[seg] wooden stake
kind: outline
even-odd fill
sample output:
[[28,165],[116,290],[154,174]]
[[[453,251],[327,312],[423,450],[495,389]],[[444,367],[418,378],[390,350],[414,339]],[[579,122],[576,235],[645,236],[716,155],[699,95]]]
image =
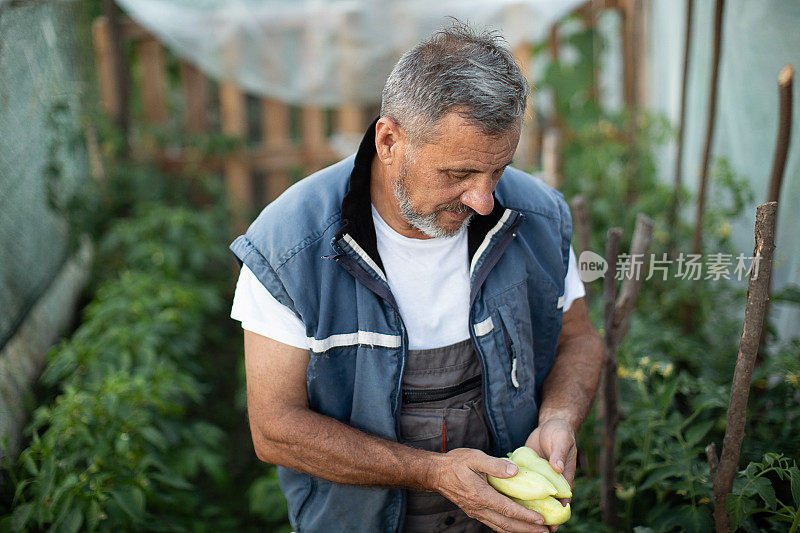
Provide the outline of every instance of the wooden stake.
[[161,44],[155,38],[149,38],[136,43],[137,54],[142,67],[141,87],[145,121],[149,124],[157,125],[166,122],[167,113],[165,93],[167,88],[165,63]]
[[128,138],[129,134],[129,78],[127,65],[121,41],[120,20],[119,10],[113,0],[103,0],[103,11],[107,20],[109,50],[112,58],[113,74],[113,83],[115,87],[116,99],[116,111],[114,118],[123,139],[122,154],[127,155],[129,148]]
[[[584,251],[590,250],[591,246],[590,239],[590,226],[588,209],[585,197],[582,195],[577,195],[570,201],[573,223],[573,233],[577,238],[573,240],[577,243],[575,250],[578,259]],[[586,290],[585,301],[588,308],[589,305],[589,291],[590,285],[586,285]]]
[[[780,72],[778,78],[779,107],[778,114],[778,130],[776,138],[776,145],[767,198],[767,202],[778,202],[780,194],[789,144],[791,136],[791,124],[793,97],[792,99],[793,69],[792,64],[787,64]],[[760,345],[765,347],[768,328],[764,326],[761,337]],[[769,312],[769,297],[765,309],[765,322]],[[768,292],[771,296],[771,285]]]
[[[619,417],[617,398],[617,350],[628,330],[635,303],[638,297],[647,262],[646,257],[652,236],[653,221],[642,214],[638,215],[631,246],[630,261],[618,296],[616,296],[615,278],[618,265],[618,253],[621,230],[617,228],[609,229],[606,250],[606,259],[609,267],[604,279],[604,288],[603,299],[605,334],[604,338],[605,354],[605,363],[602,377],[604,410],[603,417],[603,430],[601,442],[601,502],[603,521],[612,531],[617,529],[616,497],[615,490],[616,479],[615,472],[616,461],[614,448]],[[642,258],[639,269],[635,258],[640,254]]]
[[543,140],[542,154],[543,176],[545,183],[551,187],[557,189],[560,187],[561,180],[560,171],[561,163],[560,159],[561,151],[561,129],[556,125],[548,128],[545,133]]
[[107,17],[101,15],[92,23],[92,29],[95,57],[95,62],[102,110],[115,120],[119,111],[119,96],[116,90],[114,58],[112,48],[110,29]]
[[[615,343],[619,344],[628,331],[634,305],[638,297],[642,282],[645,276],[647,265],[647,255],[652,237],[653,220],[639,212],[636,223],[630,250],[630,263],[620,289],[619,295],[615,307],[613,322],[614,335],[618,336]],[[641,261],[637,263],[637,258],[641,258]]]
[[702,242],[704,207],[707,186],[710,154],[713,138],[716,107],[719,65],[721,48],[724,0],[716,0],[715,11],[712,69],[709,93],[709,106],[707,120],[706,134],[696,208],[695,224],[692,249],[693,253],[698,254],[702,252]]
[[[226,157],[224,164],[224,171],[229,202],[234,221],[234,229],[238,231],[246,227],[246,221],[253,206],[253,197],[249,162],[245,150],[240,150]],[[227,135],[234,136],[246,141],[247,134],[246,99],[241,90],[231,81],[223,81],[220,85],[220,112],[222,131]]]
[[779,108],[778,112],[779,116],[777,137],[769,188],[767,202],[778,202],[784,173],[791,132],[792,104],[793,67],[788,63],[780,72],[778,78]]
[[730,532],[730,525],[726,510],[727,495],[731,492],[734,478],[737,470],[746,421],[746,413],[752,374],[759,346],[771,275],[774,246],[774,236],[777,208],[777,202],[771,202],[759,205],[756,212],[755,231],[754,261],[749,278],[744,323],[731,389],[729,405],[727,413],[727,424],[719,466],[713,480],[715,509],[714,514],[717,533]]
[[184,98],[184,120],[188,132],[197,134],[207,131],[208,127],[208,122],[207,118],[208,114],[207,107],[208,96],[206,79],[203,73],[191,64],[185,61],[180,61],[180,73],[181,87]]
[[[290,122],[289,109],[287,105],[275,99],[263,98],[261,102],[261,117],[263,143],[267,153],[287,153],[290,146]],[[267,202],[271,202],[287,189],[290,184],[289,174],[287,164],[280,167],[267,170],[267,181],[266,186]]]
[[690,56],[693,13],[694,0],[686,0],[686,11],[684,49],[682,72],[681,95],[680,112],[676,137],[677,151],[674,165],[673,196],[668,217],[668,224],[671,234],[671,247],[677,246],[678,230],[677,216],[680,205],[680,197],[682,184],[683,136],[686,112],[688,69]]
[[533,168],[537,163],[539,155],[537,152],[538,143],[536,139],[538,135],[538,129],[535,115],[534,96],[533,92],[529,66],[532,58],[531,46],[527,43],[523,43],[514,49],[514,56],[523,74],[526,78],[531,89],[527,100],[525,113],[523,120],[522,129],[517,151],[515,156],[519,159],[518,165],[523,168]]
[[715,443],[711,442],[713,443],[708,444],[705,449],[706,453],[707,461],[709,466],[711,479],[713,480],[716,475],[719,465],[719,461]]
[[615,488],[616,482],[615,470],[616,462],[614,447],[615,443],[615,433],[618,422],[616,391],[617,380],[616,337],[613,333],[613,320],[616,294],[615,275],[617,268],[619,246],[622,228],[612,228],[607,232],[606,251],[606,259],[608,266],[603,285],[603,299],[605,330],[604,343],[604,363],[602,375],[603,387],[603,427],[601,441],[600,469],[601,473],[601,503],[603,522],[613,530],[617,529],[617,517]]
[[301,113],[301,124],[303,153],[304,165],[306,174],[310,174],[320,169],[326,161],[325,154],[326,154],[327,142],[325,128],[325,114],[324,109],[318,106],[307,106],[302,108]]

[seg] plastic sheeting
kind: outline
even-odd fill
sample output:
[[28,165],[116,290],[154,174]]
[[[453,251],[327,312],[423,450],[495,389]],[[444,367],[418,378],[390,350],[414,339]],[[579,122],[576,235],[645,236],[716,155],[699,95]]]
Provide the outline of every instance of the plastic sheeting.
[[384,1],[202,0],[118,0],[118,4],[131,16],[177,54],[193,63],[212,77],[232,80],[251,93],[275,98],[293,104],[332,106],[348,103],[378,103],[385,78],[402,53],[448,22],[447,17],[455,17],[479,27],[498,28],[512,47],[524,42],[532,43],[544,37],[551,24],[581,4],[584,0],[498,0]]
[[[792,63],[794,67],[792,134],[779,204],[772,286],[774,292],[790,284],[800,285],[800,240],[796,229],[800,226],[800,82],[798,76],[800,65],[800,2],[792,0],[728,0],[725,4],[716,117],[712,156],[725,156],[737,174],[747,178],[755,199],[732,225],[732,238],[737,250],[748,255],[752,255],[755,206],[766,201],[777,130],[777,75],[785,63]],[[685,26],[685,1],[650,0],[648,21],[647,82],[648,106],[666,113],[672,124],[677,124],[680,104],[680,84]],[[712,47],[714,1],[694,1],[693,31],[688,80],[687,112],[682,170],[686,186],[696,193],[706,128]],[[786,339],[797,335],[800,322],[800,310],[795,306],[774,304],[779,332]],[[672,180],[676,148],[673,143],[662,152],[659,165],[663,179]],[[685,208],[684,216],[693,221],[694,213],[692,206]],[[711,187],[709,202],[719,201]]]

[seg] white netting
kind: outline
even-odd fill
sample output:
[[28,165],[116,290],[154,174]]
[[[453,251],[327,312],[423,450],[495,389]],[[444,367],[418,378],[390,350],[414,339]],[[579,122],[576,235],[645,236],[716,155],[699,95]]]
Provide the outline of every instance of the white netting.
[[481,27],[486,26],[500,30],[512,47],[523,42],[532,43],[544,37],[551,24],[581,4],[583,0],[495,0],[393,1],[389,2],[341,0],[328,1],[186,0],[119,0],[119,6],[176,53],[192,62],[213,77],[231,79],[253,94],[269,96],[294,104],[333,106],[346,102],[371,103],[378,101],[386,76],[402,53],[447,23],[448,15]]

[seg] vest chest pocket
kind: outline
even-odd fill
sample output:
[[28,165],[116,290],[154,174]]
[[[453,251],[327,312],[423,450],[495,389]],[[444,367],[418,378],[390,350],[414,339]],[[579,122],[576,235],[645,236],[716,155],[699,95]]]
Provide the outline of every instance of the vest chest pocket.
[[513,396],[518,397],[532,395],[539,388],[552,362],[560,328],[561,311],[558,307],[558,288],[549,280],[528,279],[517,283],[499,293],[487,298],[487,304],[494,309],[491,314],[495,327],[492,333],[494,346],[498,354],[498,361],[505,376],[508,389]]
[[494,332],[494,339],[499,359],[507,384],[507,388],[511,393],[531,390],[535,384],[535,373],[533,345],[531,341],[533,333],[529,322],[516,317],[511,305],[501,305],[496,309],[494,321],[497,325]]
[[557,288],[550,282],[538,282],[530,279],[521,281],[487,299],[489,306],[495,310],[491,314],[494,323],[493,340],[501,367],[511,394],[518,393],[531,394],[537,384],[537,370],[539,359],[548,357],[546,351],[539,353],[541,348],[549,345],[552,336],[551,319],[560,311],[556,308]]

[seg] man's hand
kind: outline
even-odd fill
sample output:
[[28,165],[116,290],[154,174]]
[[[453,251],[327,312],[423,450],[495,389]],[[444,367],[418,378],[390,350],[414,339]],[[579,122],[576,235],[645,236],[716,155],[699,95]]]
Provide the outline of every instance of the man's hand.
[[[573,486],[576,468],[577,451],[575,433],[570,423],[562,419],[555,418],[547,421],[535,429],[524,444],[531,448],[540,456],[548,460],[556,472],[562,473],[571,487]],[[563,505],[569,502],[569,498],[560,499]],[[556,531],[559,526],[550,526],[550,531]]]
[[486,480],[486,474],[501,478],[511,477],[517,473],[517,466],[508,460],[492,457],[476,449],[459,448],[442,455],[433,472],[432,487],[457,505],[469,516],[482,522],[496,531],[505,532],[535,532],[548,533],[548,527],[541,525],[545,521],[540,514],[526,508],[500,493],[490,486]]

